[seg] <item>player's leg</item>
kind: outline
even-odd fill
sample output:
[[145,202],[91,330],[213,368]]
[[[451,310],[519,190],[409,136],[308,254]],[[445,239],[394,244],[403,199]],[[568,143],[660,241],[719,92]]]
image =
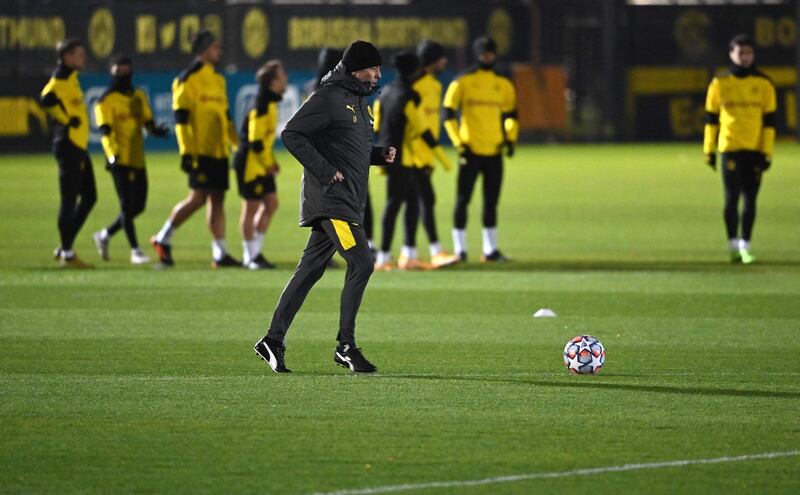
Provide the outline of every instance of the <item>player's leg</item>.
[[73,221],[80,188],[80,161],[67,146],[56,149],[56,158],[58,163],[60,200],[57,222],[61,243],[56,252],[56,258],[62,261],[65,259],[70,260],[75,257],[72,247],[75,238]]
[[375,265],[375,269],[380,270],[390,270],[394,267],[391,263],[391,249],[397,217],[404,200],[404,176],[400,165],[387,168],[387,198],[382,217],[382,222],[381,245],[376,257]]
[[206,220],[212,237],[212,268],[240,267],[241,263],[233,258],[227,251],[225,239],[225,213],[224,208],[225,190],[215,189],[209,191]]
[[120,204],[120,211],[114,221],[105,228],[93,234],[93,239],[98,252],[103,260],[109,260],[109,246],[111,237],[117,233],[123,226],[125,218],[124,210],[124,206],[128,192],[127,184],[128,180],[128,167],[114,167],[110,171],[118,200]]
[[366,235],[362,226],[342,220],[322,220],[321,225],[337,250],[347,263],[347,268],[344,285],[341,296],[339,331],[337,337],[338,345],[334,353],[334,361],[339,365],[348,368],[352,371],[366,373],[378,370],[367,360],[356,346],[355,331],[355,321],[363,296],[366,287],[373,270],[373,264]]
[[461,260],[466,261],[467,255],[466,227],[467,223],[467,211],[478,175],[480,171],[479,162],[479,157],[469,153],[463,153],[459,158],[459,165],[457,183],[457,189],[456,202],[454,210],[454,217],[453,238],[455,254],[459,256]]
[[757,197],[761,184],[762,172],[759,167],[761,160],[760,154],[756,153],[750,153],[741,165],[740,173],[742,188],[742,200],[743,198],[742,210],[741,229],[742,235],[739,246],[739,253],[743,263],[748,264],[754,262],[755,258],[752,254],[750,246],[750,242],[756,216],[756,205]]
[[481,261],[488,262],[507,261],[506,257],[500,251],[497,244],[497,212],[503,176],[503,162],[502,155],[482,158],[482,167],[483,179],[482,190],[483,194],[482,231],[482,247],[483,255]]
[[417,175],[417,181],[420,198],[420,205],[424,228],[428,236],[431,261],[432,265],[437,268],[455,264],[460,261],[460,257],[444,251],[439,240],[435,217],[435,207],[436,197],[432,182],[433,167],[427,166],[416,171]]
[[126,227],[126,232],[131,248],[131,255],[130,259],[132,264],[145,264],[150,262],[150,258],[145,255],[140,248],[135,226],[135,220],[145,209],[148,191],[148,181],[146,171],[144,168],[134,170],[134,180],[131,186],[130,197],[131,195],[131,203],[129,211],[129,222]]
[[285,338],[290,326],[312,287],[324,274],[328,260],[332,257],[336,249],[332,241],[320,225],[316,224],[312,227],[310,236],[296,269],[283,291],[275,308],[267,334],[256,343],[255,350],[270,366],[276,372],[288,372],[284,362]]
[[253,255],[253,261],[257,264],[259,269],[268,269],[275,268],[275,265],[265,258],[262,251],[264,240],[272,220],[279,206],[275,180],[272,174],[263,179],[264,189],[264,193],[261,198],[260,206],[256,214],[254,229],[254,239],[251,248]]
[[205,204],[209,195],[208,191],[198,188],[194,188],[189,191],[188,196],[174,206],[167,220],[157,234],[152,237],[150,241],[164,266],[172,266],[174,263],[171,253],[171,241],[176,229],[178,228]]
[[255,223],[256,215],[261,205],[261,201],[257,199],[242,199],[239,227],[243,245],[243,251],[242,264],[247,268],[255,256],[254,249]]
[[417,182],[417,169],[413,168],[403,167],[404,181],[404,197],[405,209],[403,222],[404,232],[404,242],[398,262],[398,268],[405,270],[421,270],[433,268],[432,266],[418,260],[418,254],[416,246],[416,240],[417,228],[419,221],[419,188]]
[[724,201],[723,216],[728,240],[729,250],[731,261],[736,262],[741,261],[741,256],[739,253],[739,240],[738,236],[739,224],[739,204],[740,196],[742,191],[739,170],[739,161],[740,155],[737,153],[721,153],[721,172],[724,189]]

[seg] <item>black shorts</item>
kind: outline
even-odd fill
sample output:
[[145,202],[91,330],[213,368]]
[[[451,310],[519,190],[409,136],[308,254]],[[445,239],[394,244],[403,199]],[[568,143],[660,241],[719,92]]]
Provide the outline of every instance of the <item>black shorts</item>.
[[217,190],[226,191],[229,187],[229,179],[228,160],[225,158],[215,158],[204,156],[199,156],[197,162],[198,166],[188,173],[189,178],[188,182],[190,189]]
[[249,182],[243,182],[243,173],[240,173],[237,169],[237,179],[239,191],[239,195],[246,200],[258,200],[262,199],[267,195],[276,192],[276,183],[273,173],[265,176],[260,176]]

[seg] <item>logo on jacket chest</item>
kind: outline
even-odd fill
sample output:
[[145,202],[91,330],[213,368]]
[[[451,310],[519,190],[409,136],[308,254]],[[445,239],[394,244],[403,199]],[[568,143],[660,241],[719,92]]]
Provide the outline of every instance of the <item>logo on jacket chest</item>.
[[357,123],[358,121],[356,113],[355,106],[354,105],[346,104],[345,107],[346,109],[351,111],[352,113],[352,121],[353,123]]

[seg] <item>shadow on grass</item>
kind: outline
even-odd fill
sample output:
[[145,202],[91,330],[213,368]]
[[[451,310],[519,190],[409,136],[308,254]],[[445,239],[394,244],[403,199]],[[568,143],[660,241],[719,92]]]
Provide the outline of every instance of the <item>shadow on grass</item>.
[[[384,379],[396,379],[439,380],[496,383],[542,387],[567,388],[568,387],[590,389],[619,390],[625,391],[668,394],[734,397],[779,398],[800,399],[800,392],[736,389],[725,389],[705,387],[653,385],[624,384],[595,381],[552,381],[537,379],[528,379],[520,378],[512,379],[481,377],[474,377],[438,375],[379,375]],[[592,377],[583,377],[591,380],[595,379]]]

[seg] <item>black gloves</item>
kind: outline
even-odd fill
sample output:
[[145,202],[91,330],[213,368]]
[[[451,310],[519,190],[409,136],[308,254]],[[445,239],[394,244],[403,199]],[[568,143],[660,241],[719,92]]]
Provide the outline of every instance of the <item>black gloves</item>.
[[513,142],[509,141],[505,141],[504,144],[506,156],[510,158],[514,156],[515,150],[515,145]]
[[763,172],[769,169],[771,165],[771,160],[767,155],[763,154],[761,154],[761,163],[756,167],[762,172]]
[[707,153],[705,157],[705,162],[712,170],[716,171],[716,153]]
[[190,155],[181,155],[181,161],[180,166],[182,171],[188,173],[192,171],[194,167],[194,158]]
[[68,126],[74,128],[78,128],[81,124],[81,120],[78,116],[74,116],[69,118]]

